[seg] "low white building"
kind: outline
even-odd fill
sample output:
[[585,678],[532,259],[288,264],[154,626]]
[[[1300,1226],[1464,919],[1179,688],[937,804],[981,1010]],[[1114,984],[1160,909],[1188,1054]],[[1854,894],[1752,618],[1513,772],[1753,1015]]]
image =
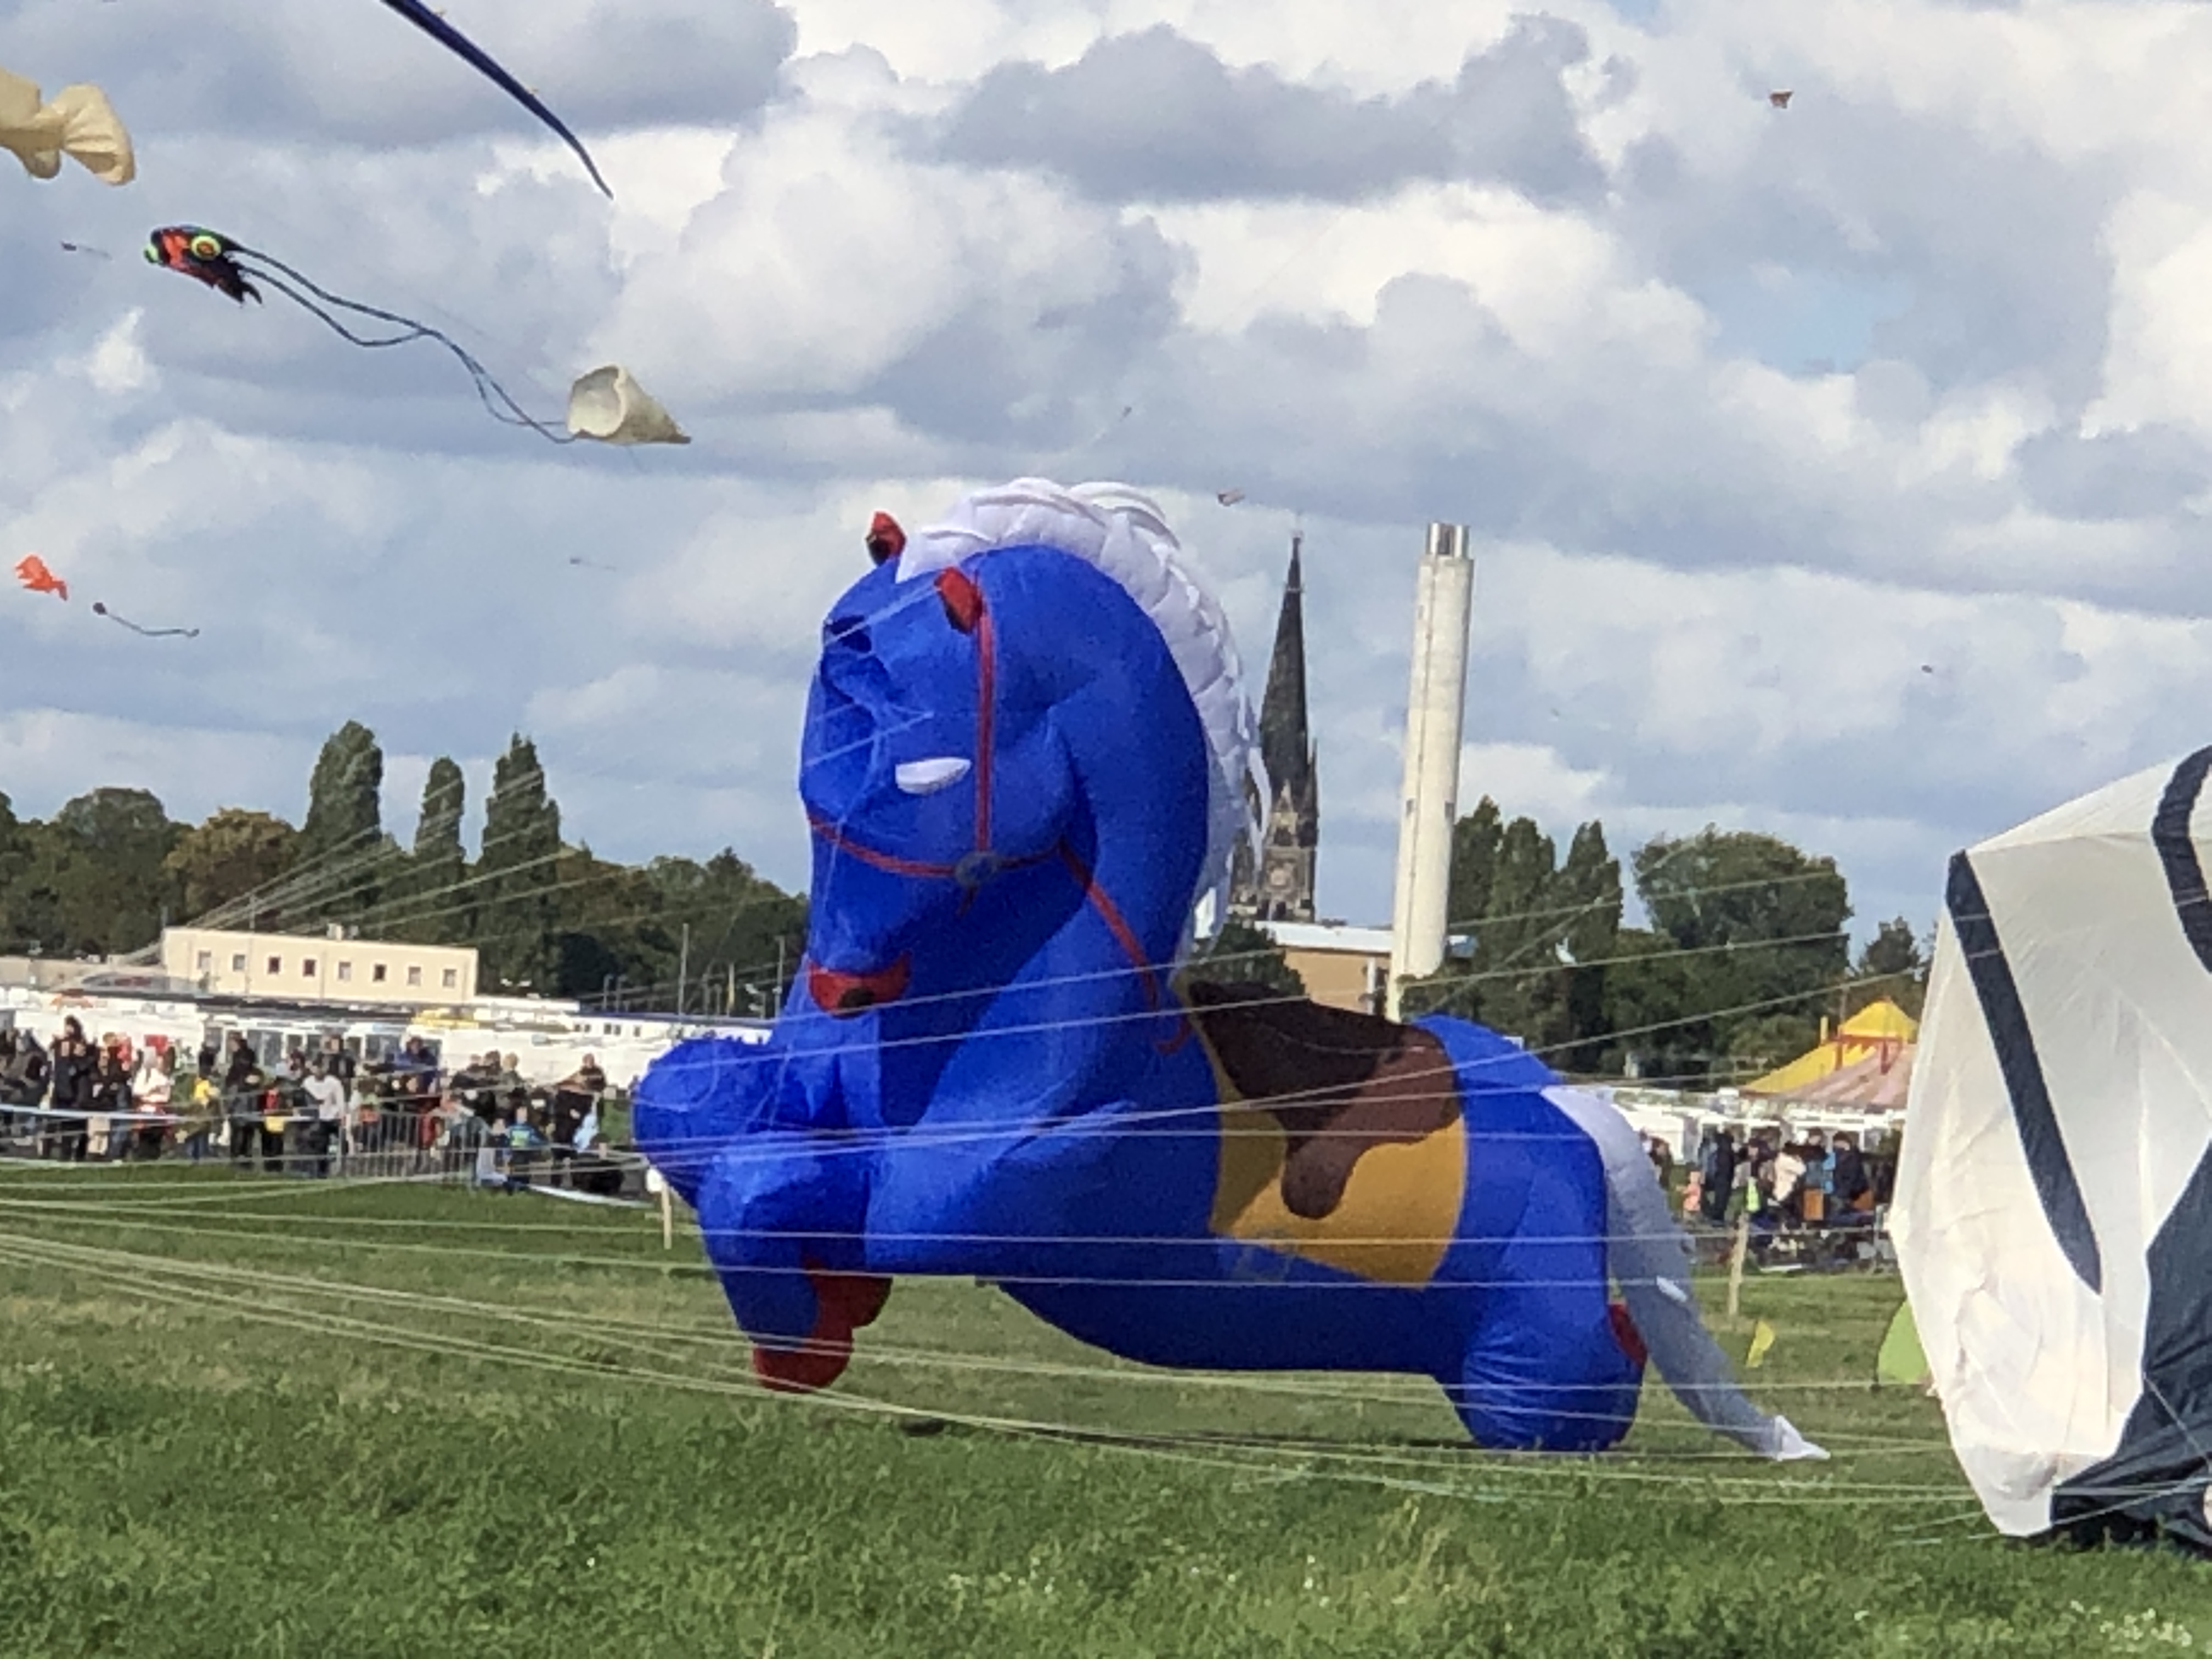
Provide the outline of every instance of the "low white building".
[[476,1001],[479,957],[475,947],[415,945],[331,935],[312,936],[182,927],[164,929],[161,946],[161,971],[208,994],[340,1003],[352,1006],[465,1006]]

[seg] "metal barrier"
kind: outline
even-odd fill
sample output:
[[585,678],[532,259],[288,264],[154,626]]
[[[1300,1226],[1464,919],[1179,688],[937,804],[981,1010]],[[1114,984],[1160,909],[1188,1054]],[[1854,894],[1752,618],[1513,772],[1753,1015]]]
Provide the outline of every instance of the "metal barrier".
[[90,1114],[41,1107],[0,1106],[0,1158],[86,1166],[153,1164],[220,1166],[274,1176],[330,1180],[413,1178],[448,1180],[459,1184],[545,1188],[643,1200],[646,1161],[632,1149],[597,1142],[583,1149],[548,1144],[517,1147],[497,1144],[481,1118],[440,1110],[349,1109],[343,1121],[325,1120],[313,1114],[132,1112],[126,1114]]

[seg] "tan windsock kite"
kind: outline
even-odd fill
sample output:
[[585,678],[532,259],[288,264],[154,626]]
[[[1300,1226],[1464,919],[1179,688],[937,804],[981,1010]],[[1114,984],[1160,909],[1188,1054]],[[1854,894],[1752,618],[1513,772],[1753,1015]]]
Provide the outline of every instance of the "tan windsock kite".
[[12,152],[33,177],[49,179],[59,173],[63,155],[72,158],[101,181],[112,185],[127,185],[136,175],[132,143],[104,92],[91,84],[75,84],[64,88],[51,102],[44,100],[37,84],[0,68],[0,149]]
[[586,373],[573,382],[566,424],[570,434],[614,445],[687,444],[690,441],[665,409],[620,365],[607,365]]

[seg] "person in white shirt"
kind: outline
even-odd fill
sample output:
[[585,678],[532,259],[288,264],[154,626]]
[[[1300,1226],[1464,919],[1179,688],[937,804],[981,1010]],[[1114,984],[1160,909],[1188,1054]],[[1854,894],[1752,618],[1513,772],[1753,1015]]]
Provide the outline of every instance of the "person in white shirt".
[[150,1039],[141,1054],[139,1071],[131,1090],[137,1110],[150,1119],[136,1127],[134,1152],[139,1158],[159,1158],[171,1127],[174,1082],[175,1053],[173,1046],[158,1037]]
[[331,1171],[333,1146],[343,1146],[342,1132],[347,1103],[347,1090],[342,1079],[333,1074],[325,1058],[319,1056],[311,1064],[309,1076],[302,1085],[314,1117],[310,1126],[312,1157],[316,1175],[326,1177]]

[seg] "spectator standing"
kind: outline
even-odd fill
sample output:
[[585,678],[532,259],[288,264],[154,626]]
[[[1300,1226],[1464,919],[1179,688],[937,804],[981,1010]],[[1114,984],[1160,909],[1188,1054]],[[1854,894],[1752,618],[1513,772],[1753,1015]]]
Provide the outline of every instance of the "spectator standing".
[[1803,1153],[1806,1167],[1803,1180],[1802,1215],[1808,1226],[1824,1227],[1829,1223],[1828,1200],[1832,1172],[1822,1133],[1816,1130],[1808,1134]]
[[334,1074],[326,1054],[315,1057],[301,1089],[309,1116],[307,1149],[313,1175],[326,1179],[331,1172],[334,1146],[341,1149],[349,1092],[343,1081]]
[[258,1059],[242,1032],[234,1030],[227,1036],[222,1079],[223,1106],[229,1129],[231,1161],[235,1164],[251,1167],[259,1138],[258,1097],[263,1082]]
[[1835,1136],[1832,1158],[1831,1188],[1838,1212],[1864,1213],[1872,1208],[1872,1190],[1863,1156],[1857,1147],[1856,1136],[1846,1131]]
[[135,1153],[143,1159],[158,1159],[170,1134],[175,1091],[175,1052],[167,1041],[154,1037],[142,1054],[139,1072],[132,1085],[135,1108],[142,1121],[137,1131]]
[[527,1189],[547,1140],[540,1127],[534,1121],[527,1094],[519,1090],[508,1097],[510,1114],[507,1135],[508,1190]]
[[1703,1170],[1702,1214],[1705,1221],[1716,1226],[1724,1224],[1730,1197],[1735,1188],[1738,1157],[1733,1133],[1723,1126],[1712,1129]]
[[90,1103],[93,1097],[95,1056],[76,1016],[65,1017],[62,1033],[53,1044],[52,1111],[56,1115],[48,1120],[51,1127],[46,1139],[47,1155],[81,1163],[86,1156]]

